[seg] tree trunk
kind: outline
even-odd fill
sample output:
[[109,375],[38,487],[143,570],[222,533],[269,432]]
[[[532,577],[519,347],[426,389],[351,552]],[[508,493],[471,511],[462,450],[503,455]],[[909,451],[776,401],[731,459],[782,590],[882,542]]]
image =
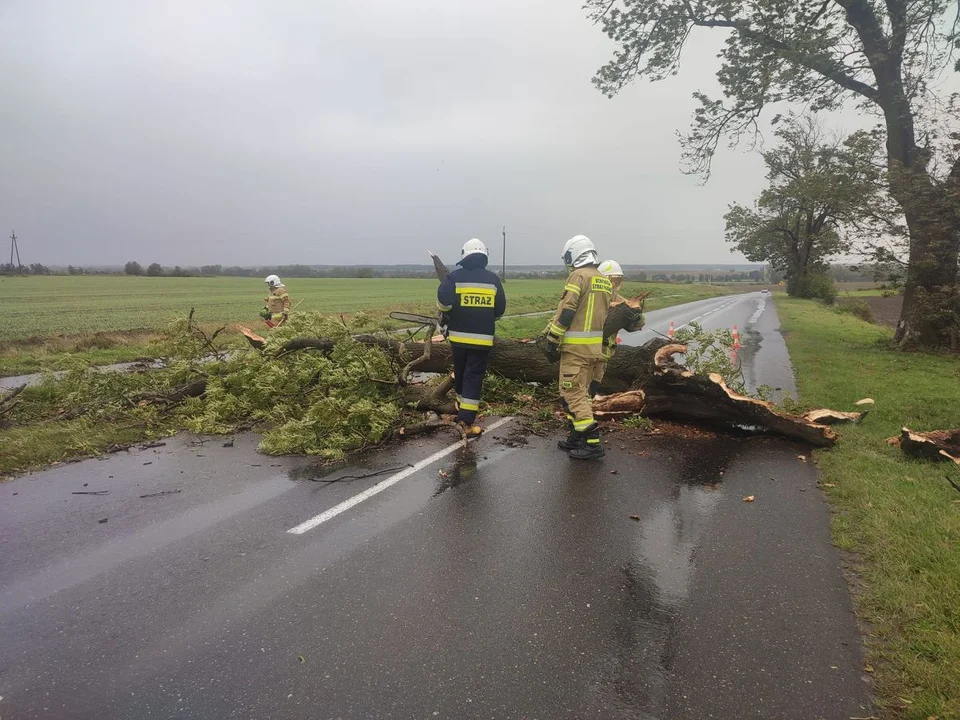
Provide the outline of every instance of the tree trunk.
[[907,193],[903,199],[897,198],[904,209],[911,240],[903,307],[895,338],[900,343],[932,348],[953,347],[960,322],[955,305],[958,289],[957,266],[960,249],[960,231],[951,220],[953,210],[944,192],[938,188],[926,177],[929,186],[919,199],[912,193]]
[[893,66],[889,62],[877,64],[876,73],[886,123],[888,165],[891,194],[903,210],[910,237],[909,259],[902,312],[895,339],[899,343],[934,348],[951,346],[960,327],[960,309],[958,301],[958,261],[960,254],[960,218],[956,191],[956,166],[945,184],[938,184],[929,173],[930,152],[917,146],[912,109],[904,93],[899,65]]

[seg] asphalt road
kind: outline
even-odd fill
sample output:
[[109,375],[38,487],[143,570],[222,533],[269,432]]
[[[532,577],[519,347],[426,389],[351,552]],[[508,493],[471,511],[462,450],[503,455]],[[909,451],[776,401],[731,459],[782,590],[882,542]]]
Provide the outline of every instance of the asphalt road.
[[443,436],[408,442],[325,476],[307,459],[272,459],[255,454],[255,437],[242,436],[226,449],[221,438],[192,446],[181,436],[160,447],[52,469],[0,485],[0,717],[5,718],[804,718],[870,716],[857,629],[838,554],[829,542],[827,511],[803,448],[776,440],[731,438],[704,433],[645,435],[628,430],[606,435],[608,455],[602,463],[575,463],[554,448],[555,438],[524,437],[509,419],[465,449]]
[[639,345],[657,336],[668,336],[672,321],[675,332],[695,322],[708,331],[721,329],[738,330],[742,346],[737,353],[747,388],[752,392],[764,384],[773,390],[772,397],[778,400],[786,395],[796,398],[796,388],[785,343],[779,329],[780,325],[773,302],[769,295],[756,292],[709,299],[646,313],[646,324],[642,331],[635,333],[621,333],[621,341],[627,345]]

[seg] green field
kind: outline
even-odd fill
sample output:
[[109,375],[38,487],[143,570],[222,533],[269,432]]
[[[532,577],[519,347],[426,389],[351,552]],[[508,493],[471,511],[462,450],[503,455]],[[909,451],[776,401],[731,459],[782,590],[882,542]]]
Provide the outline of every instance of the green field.
[[[258,314],[264,303],[265,285],[257,278],[158,278],[115,276],[43,276],[0,279],[0,301],[5,309],[4,322],[0,328],[0,342],[106,332],[161,329],[176,314],[186,314],[193,306],[201,323],[247,323],[256,328],[261,324]],[[427,279],[294,279],[286,282],[294,304],[300,303],[298,310],[328,313],[401,310],[433,312],[437,282]],[[547,309],[555,303],[563,284],[556,280],[508,280],[508,315]],[[730,286],[648,284],[628,283],[627,291],[634,293],[651,288],[657,302],[673,294],[679,302],[736,291]]]
[[891,348],[892,329],[842,314],[811,301],[777,298],[776,304],[797,380],[800,400],[806,406],[849,410],[857,399],[871,396],[877,404],[860,425],[838,427],[841,436],[837,447],[815,455],[834,514],[831,527],[837,546],[857,554],[853,562],[858,615],[867,633],[867,672],[873,674],[884,717],[901,717],[913,720],[960,718],[960,496],[944,477],[950,475],[960,483],[960,472],[949,464],[912,460],[884,441],[905,426],[922,431],[960,426],[960,358],[905,352]]
[[[92,364],[106,364],[156,356],[155,341],[159,333],[175,317],[196,308],[196,320],[207,327],[240,323],[255,329],[263,328],[258,312],[262,309],[266,286],[256,278],[162,278],[111,276],[0,277],[0,302],[4,309],[4,322],[0,327],[0,376],[60,368],[77,359]],[[287,286],[297,311],[328,314],[368,312],[380,318],[395,310],[435,313],[436,279],[291,279]],[[626,283],[623,291],[630,296],[651,290],[648,310],[755,288],[733,285]],[[509,280],[506,284],[509,316],[553,309],[562,288],[562,280]],[[503,335],[527,332],[531,322],[505,324]]]

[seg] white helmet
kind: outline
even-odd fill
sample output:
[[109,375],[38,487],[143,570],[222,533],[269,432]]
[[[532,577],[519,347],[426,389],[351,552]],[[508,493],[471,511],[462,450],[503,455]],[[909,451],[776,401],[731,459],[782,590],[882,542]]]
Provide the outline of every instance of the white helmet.
[[480,239],[474,238],[465,243],[462,248],[461,255],[461,259],[473,254],[481,254],[488,257],[488,251],[484,243]]
[[266,277],[265,281],[271,288],[275,287],[282,286],[282,282],[278,276],[273,274]]
[[611,260],[604,261],[599,265],[598,269],[601,274],[607,277],[623,277],[624,274],[620,265],[617,261]]
[[562,258],[565,265],[571,268],[576,268],[592,264],[599,264],[598,256],[594,245],[590,239],[584,235],[576,235],[568,240],[565,244],[563,248]]

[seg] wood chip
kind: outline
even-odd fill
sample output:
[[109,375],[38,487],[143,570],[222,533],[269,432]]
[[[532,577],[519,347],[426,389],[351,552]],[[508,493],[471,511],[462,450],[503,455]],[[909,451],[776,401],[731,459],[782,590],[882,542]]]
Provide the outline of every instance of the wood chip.
[[630,519],[636,521],[638,521],[642,518],[638,515],[629,515]]
[[755,496],[754,495],[750,495],[743,498],[743,502],[750,503],[754,502],[755,498]]

